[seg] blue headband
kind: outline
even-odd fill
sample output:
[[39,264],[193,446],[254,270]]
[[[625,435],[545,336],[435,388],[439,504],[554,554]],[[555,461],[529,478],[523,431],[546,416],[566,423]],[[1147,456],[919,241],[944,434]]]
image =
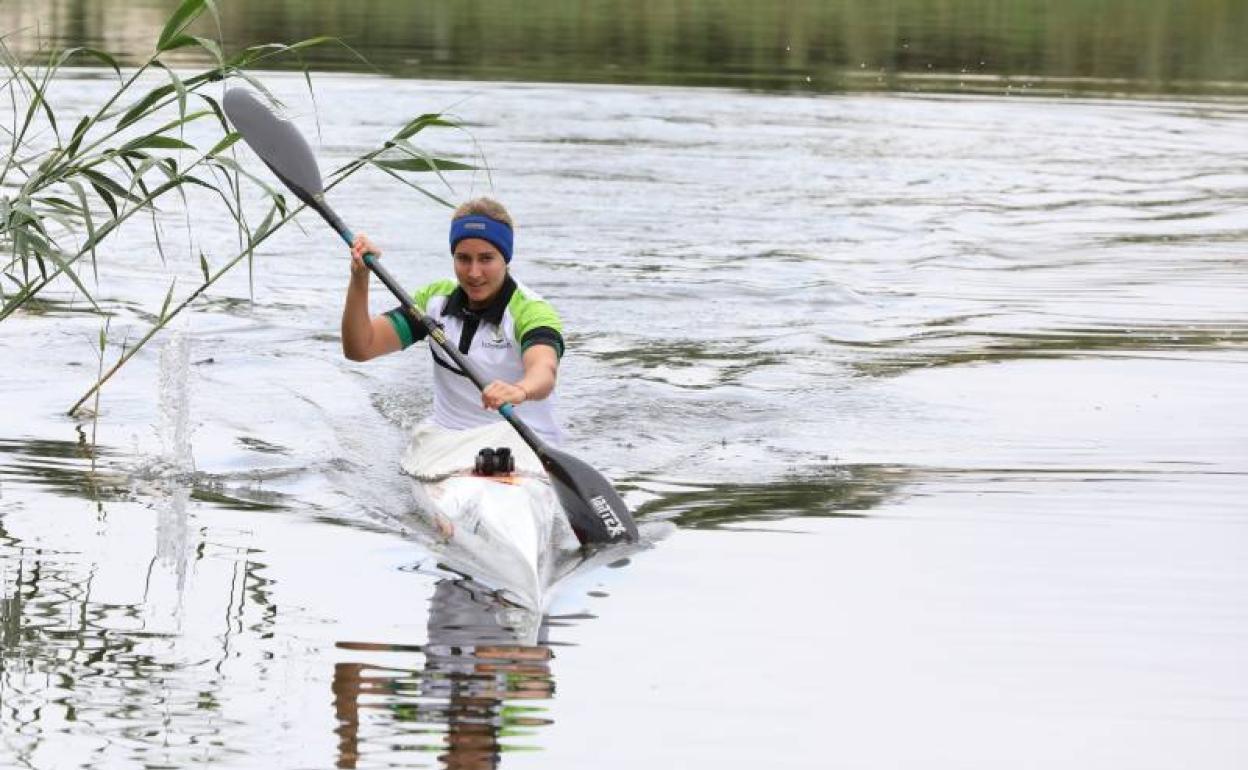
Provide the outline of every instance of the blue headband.
[[452,220],[449,239],[452,255],[459,241],[469,238],[479,238],[487,241],[496,247],[503,256],[506,263],[510,263],[513,251],[513,229],[503,222],[484,215],[469,215]]

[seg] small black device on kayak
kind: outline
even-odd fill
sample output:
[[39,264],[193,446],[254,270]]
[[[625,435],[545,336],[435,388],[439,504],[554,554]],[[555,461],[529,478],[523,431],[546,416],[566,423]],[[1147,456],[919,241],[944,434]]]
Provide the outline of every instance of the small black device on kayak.
[[500,447],[496,449],[490,448],[484,448],[480,450],[475,459],[474,466],[474,475],[486,476],[505,475],[513,473],[515,469],[515,462],[509,447]]

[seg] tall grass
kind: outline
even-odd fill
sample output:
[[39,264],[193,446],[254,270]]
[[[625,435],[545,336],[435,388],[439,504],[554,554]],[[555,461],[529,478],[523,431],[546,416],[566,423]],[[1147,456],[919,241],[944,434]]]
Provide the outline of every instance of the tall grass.
[[[125,70],[105,51],[82,47],[41,53],[32,62],[16,56],[5,37],[0,37],[0,101],[7,99],[12,123],[0,126],[0,142],[8,142],[0,166],[0,322],[12,322],[18,311],[40,303],[40,295],[51,287],[75,288],[92,311],[106,318],[109,304],[126,298],[99,299],[92,291],[107,263],[108,246],[124,223],[136,216],[149,216],[155,239],[155,259],[166,260],[157,215],[186,208],[188,187],[204,188],[238,227],[239,251],[215,269],[201,252],[198,257],[202,280],[179,297],[177,283],[171,283],[151,328],[121,354],[69,411],[75,414],[131,358],[171,320],[240,263],[251,265],[256,247],[291,222],[303,205],[292,206],[281,192],[237,163],[232,151],[240,135],[232,130],[210,87],[232,79],[245,81],[276,105],[276,99],[246,70],[278,57],[300,57],[303,49],[341,41],[321,36],[296,42],[254,45],[227,56],[218,40],[188,31],[204,13],[219,17],[214,0],[184,0],[168,19],[150,55],[133,70]],[[409,141],[423,128],[455,125],[432,113],[413,118],[389,140],[328,175],[327,190],[367,165],[376,166],[442,204],[446,202],[409,178],[410,174],[472,168],[466,165],[426,155]],[[90,113],[68,123],[54,108],[51,95],[63,66],[84,60],[107,67],[118,78],[116,88]],[[179,74],[165,61],[171,52],[192,48],[207,54],[214,66],[192,75]],[[250,215],[243,203],[249,190],[258,190],[264,202],[261,215]],[[199,134],[207,124],[211,139],[198,146],[186,140],[186,129],[194,124]],[[153,74],[161,77],[160,85],[150,85]]]

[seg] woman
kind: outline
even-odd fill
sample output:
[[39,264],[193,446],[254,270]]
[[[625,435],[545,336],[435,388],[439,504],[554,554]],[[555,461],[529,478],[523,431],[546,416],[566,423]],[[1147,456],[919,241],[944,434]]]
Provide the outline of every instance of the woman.
[[[551,305],[510,275],[514,239],[512,219],[502,205],[489,198],[477,198],[458,207],[452,217],[449,240],[456,280],[438,280],[417,290],[412,297],[420,310],[442,325],[449,341],[474,364],[489,383],[482,393],[435,344],[429,347],[435,363],[433,424],[445,429],[464,430],[500,422],[496,409],[511,402],[520,417],[546,441],[557,444],[560,437],[553,401],[559,360],[564,350],[561,319]],[[369,270],[362,260],[365,252],[380,257],[382,252],[363,233],[356,237],[351,250],[351,272],[342,319],[343,354],[352,361],[364,361],[409,347],[427,335],[425,328],[400,307],[370,318],[368,303]]]

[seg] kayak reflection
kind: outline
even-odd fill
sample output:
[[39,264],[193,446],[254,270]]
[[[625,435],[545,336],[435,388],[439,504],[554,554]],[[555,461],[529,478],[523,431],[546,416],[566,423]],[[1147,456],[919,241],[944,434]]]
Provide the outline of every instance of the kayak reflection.
[[[550,667],[553,652],[543,639],[546,627],[540,614],[500,602],[492,592],[465,579],[444,580],[437,585],[431,601],[427,644],[421,646],[346,642],[336,645],[341,649],[370,653],[370,662],[340,662],[335,665],[333,689],[338,741],[337,768],[407,765],[411,760],[410,752],[437,752],[441,766],[451,770],[498,768],[503,752],[535,747],[524,740],[550,721],[541,702],[553,698],[554,682]],[[423,666],[410,667],[416,656],[423,656]]]

